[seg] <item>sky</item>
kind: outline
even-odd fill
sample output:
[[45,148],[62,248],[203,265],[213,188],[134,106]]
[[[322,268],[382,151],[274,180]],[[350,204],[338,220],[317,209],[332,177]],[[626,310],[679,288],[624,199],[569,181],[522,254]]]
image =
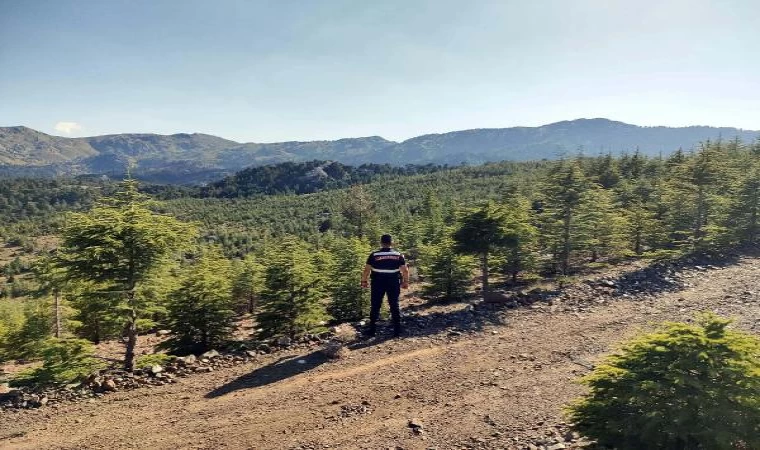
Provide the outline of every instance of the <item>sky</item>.
[[563,120],[603,117],[640,125],[710,125],[760,130],[760,7],[755,0],[365,0],[107,0],[0,0],[0,126],[24,125],[53,135],[84,136],[129,132],[161,133],[202,132],[244,142],[332,139],[376,135],[397,141],[423,134],[467,129],[541,125]]

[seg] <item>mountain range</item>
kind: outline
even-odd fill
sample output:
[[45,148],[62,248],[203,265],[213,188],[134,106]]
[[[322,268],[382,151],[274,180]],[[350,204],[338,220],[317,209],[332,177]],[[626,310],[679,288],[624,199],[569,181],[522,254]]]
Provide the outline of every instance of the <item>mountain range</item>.
[[173,183],[200,183],[210,181],[251,166],[259,166],[290,161],[330,160],[353,165],[369,163],[401,165],[414,164],[471,164],[507,160],[521,161],[553,158],[582,151],[587,154],[632,152],[637,149],[647,155],[667,154],[679,148],[688,150],[707,140],[739,138],[745,142],[753,142],[760,137],[760,131],[702,126],[678,127],[643,127],[605,119],[579,119],[540,126],[466,130],[418,136],[401,142],[390,141],[378,136],[321,141],[266,143],[241,143],[206,134],[120,134],[90,137],[70,138],[49,135],[23,126],[0,127],[0,176],[46,176],[92,174],[122,175],[129,165],[136,176],[151,181]]

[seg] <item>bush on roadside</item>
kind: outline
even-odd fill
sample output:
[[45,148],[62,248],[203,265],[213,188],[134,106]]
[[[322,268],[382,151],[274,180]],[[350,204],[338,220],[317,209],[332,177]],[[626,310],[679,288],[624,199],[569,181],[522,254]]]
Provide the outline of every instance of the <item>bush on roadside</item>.
[[78,381],[104,367],[104,363],[93,356],[94,347],[89,341],[82,339],[61,339],[51,338],[44,342],[41,352],[43,363],[41,367],[22,372],[13,379],[11,384],[15,386],[30,385],[63,384]]
[[163,366],[175,359],[175,357],[164,353],[156,353],[154,354],[144,355],[137,358],[136,361],[136,368],[142,368],[151,367],[155,365]]
[[618,352],[610,356],[581,381],[591,390],[567,409],[575,430],[601,445],[622,450],[650,448],[715,450],[760,448],[760,339],[748,334],[727,329],[731,321],[711,314],[699,316],[697,324],[665,323],[656,331],[631,340]]

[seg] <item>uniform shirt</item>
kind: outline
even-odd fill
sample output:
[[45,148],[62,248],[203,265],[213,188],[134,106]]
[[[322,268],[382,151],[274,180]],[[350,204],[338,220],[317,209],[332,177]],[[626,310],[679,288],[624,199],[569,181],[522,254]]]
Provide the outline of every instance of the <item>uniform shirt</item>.
[[400,275],[400,267],[406,264],[404,257],[400,252],[392,248],[383,248],[371,253],[368,258],[366,264],[372,266],[371,279],[398,279]]

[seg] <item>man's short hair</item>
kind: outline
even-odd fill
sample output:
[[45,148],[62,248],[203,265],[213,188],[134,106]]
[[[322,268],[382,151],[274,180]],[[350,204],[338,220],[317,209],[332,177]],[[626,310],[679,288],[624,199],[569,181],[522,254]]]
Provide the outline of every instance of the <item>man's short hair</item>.
[[384,244],[390,244],[392,243],[392,239],[391,235],[387,234],[385,234],[381,236],[381,243]]

